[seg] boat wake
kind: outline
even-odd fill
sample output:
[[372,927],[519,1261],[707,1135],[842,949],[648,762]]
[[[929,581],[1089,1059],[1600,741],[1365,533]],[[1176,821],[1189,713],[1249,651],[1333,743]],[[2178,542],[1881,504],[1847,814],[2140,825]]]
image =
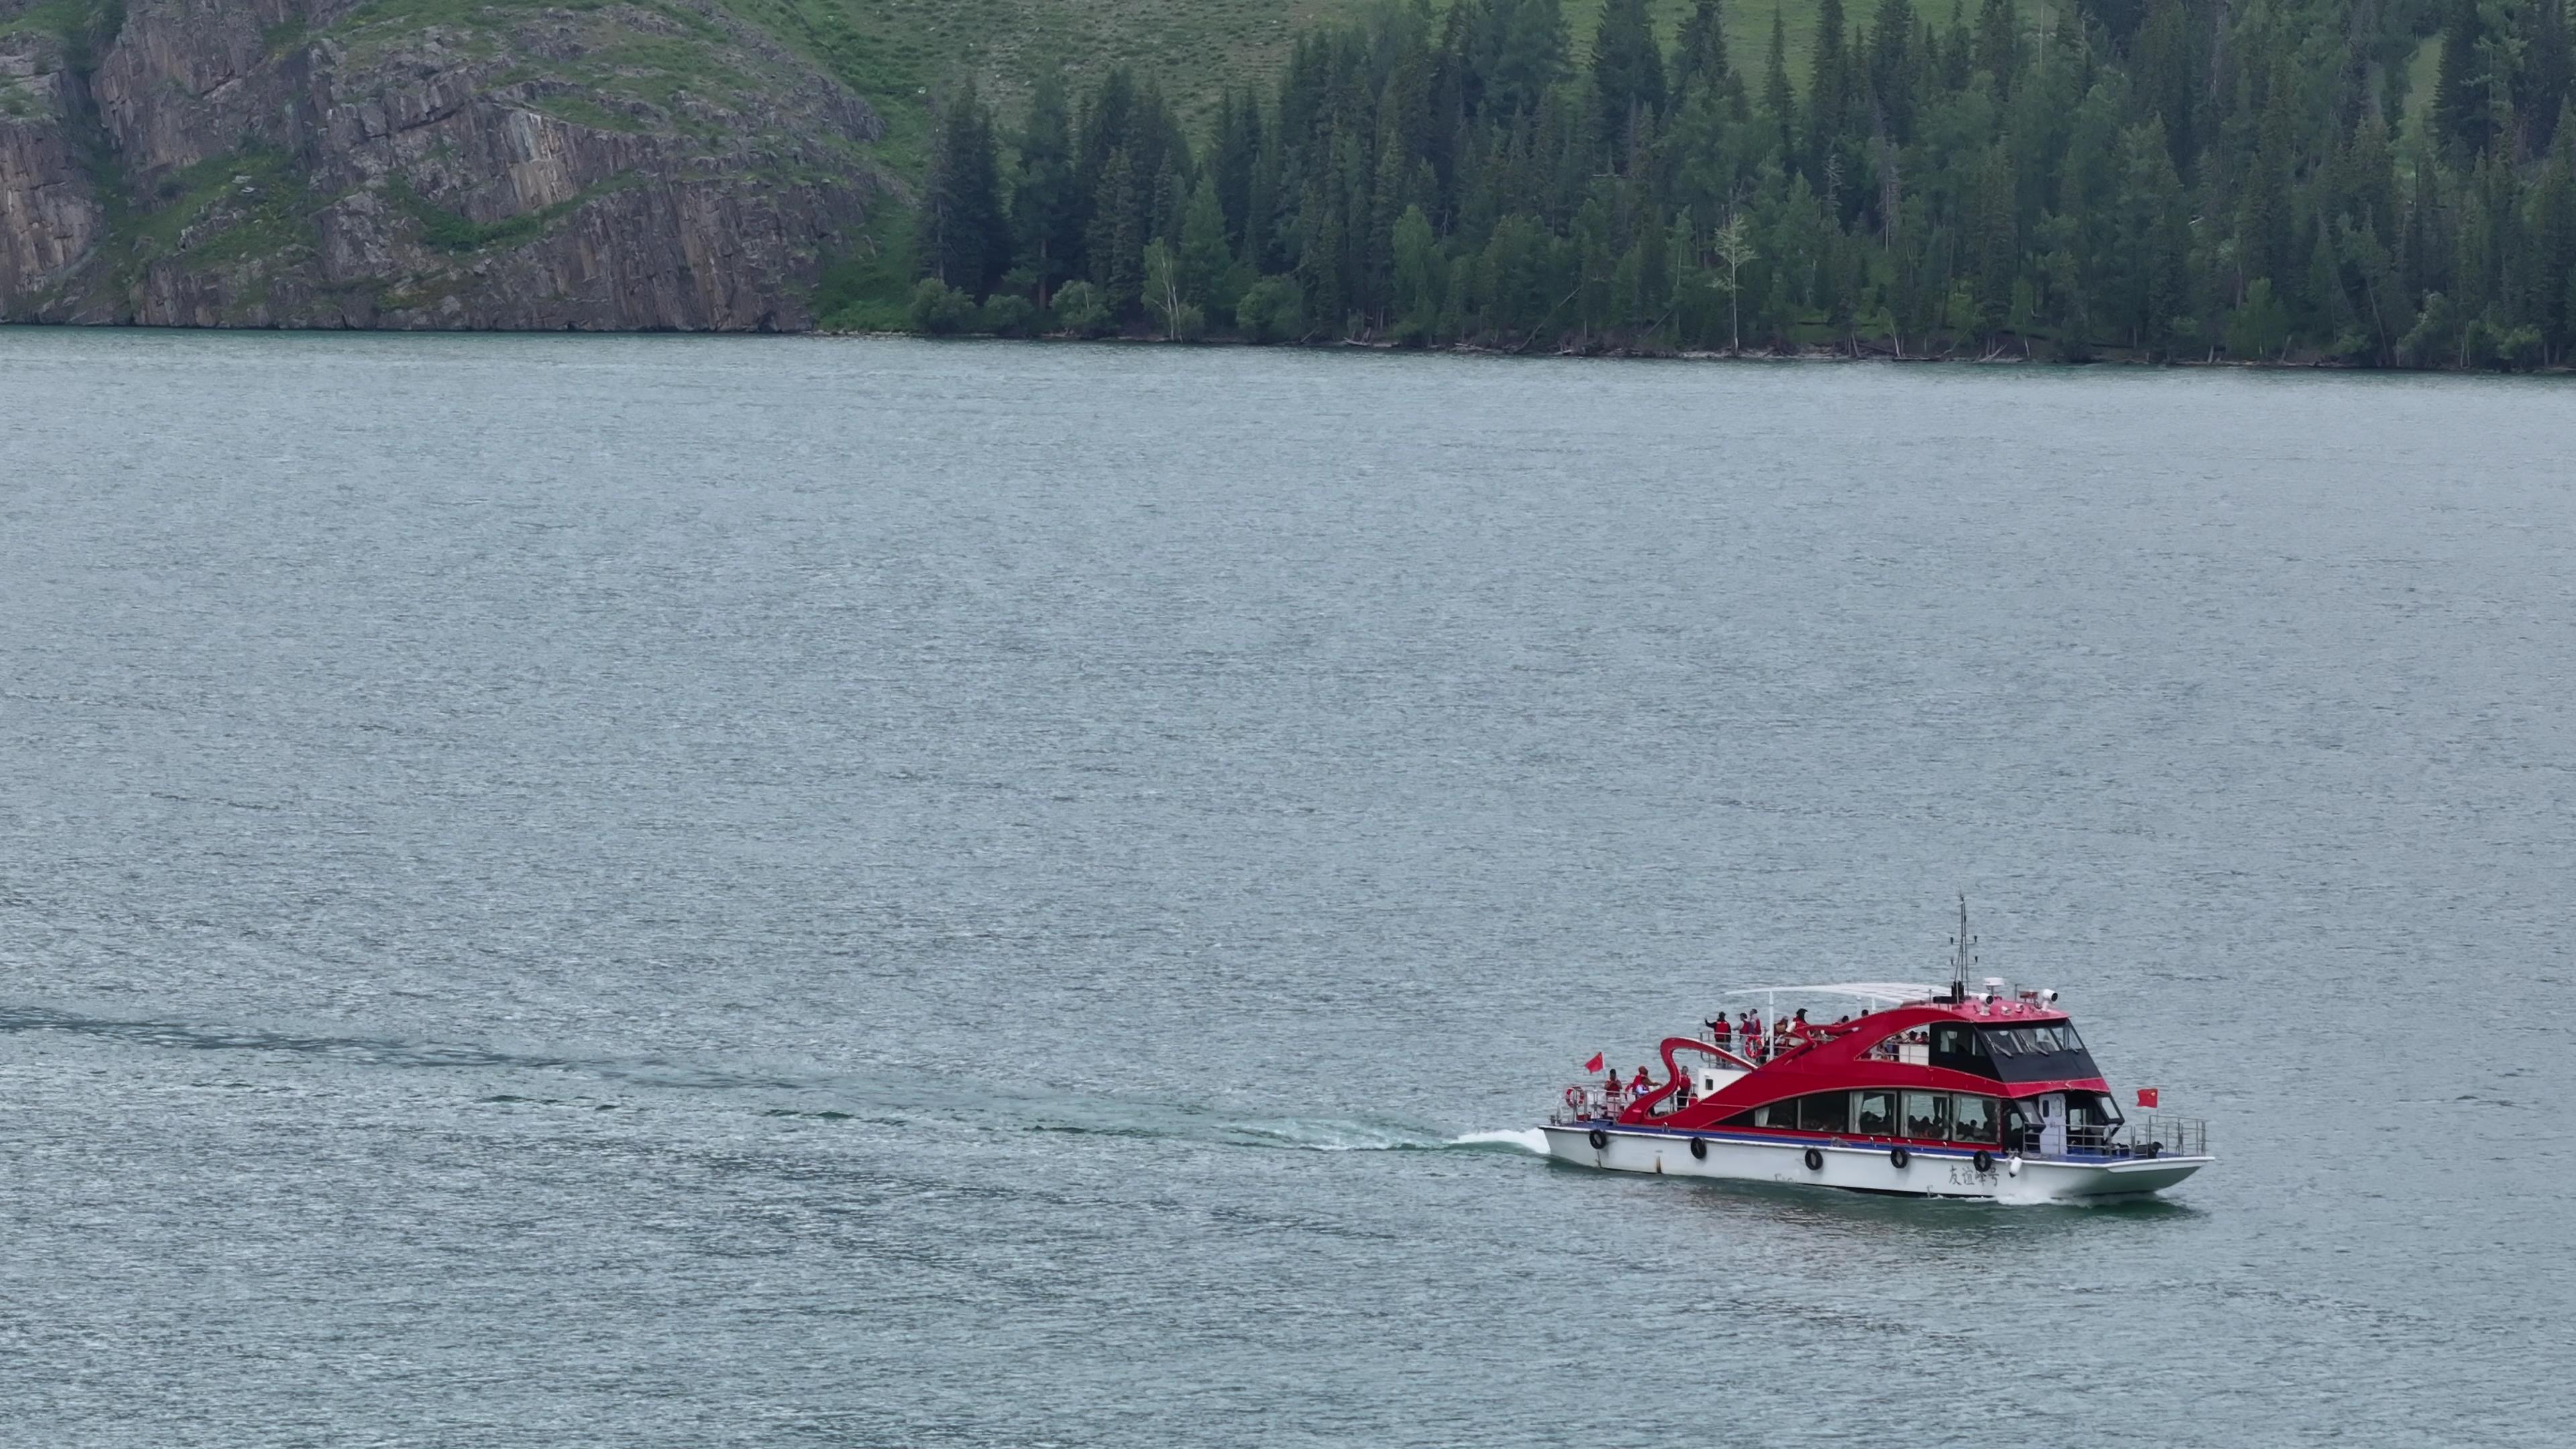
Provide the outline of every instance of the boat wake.
[[597,1105],[600,1087],[617,1096],[634,1089],[748,1095],[762,1115],[901,1130],[931,1126],[1186,1142],[1205,1145],[1335,1153],[1470,1150],[1546,1155],[1545,1137],[1534,1129],[1456,1132],[1433,1124],[1391,1116],[1249,1115],[1218,1104],[1021,1088],[991,1088],[923,1096],[909,1078],[845,1072],[812,1073],[771,1066],[751,1070],[647,1057],[605,1058],[500,1049],[485,1045],[298,1033],[162,1020],[119,1020],[37,1008],[0,1006],[0,1034],[63,1034],[154,1050],[244,1054],[279,1066],[300,1063],[455,1072],[490,1078],[499,1089],[477,1099],[490,1104],[541,1108]]
[[1449,1145],[1458,1147],[1515,1149],[1544,1157],[1549,1155],[1545,1136],[1540,1130],[1532,1128],[1471,1132],[1451,1139]]

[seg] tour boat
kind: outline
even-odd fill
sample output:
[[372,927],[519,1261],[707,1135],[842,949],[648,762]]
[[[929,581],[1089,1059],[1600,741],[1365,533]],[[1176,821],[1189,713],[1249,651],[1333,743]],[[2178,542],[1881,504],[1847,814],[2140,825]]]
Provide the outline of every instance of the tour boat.
[[[1967,985],[1971,945],[1964,898],[1948,989],[1882,982],[1758,988],[1733,994],[1781,1000],[1832,999],[1860,1010],[1832,1024],[1807,1024],[1780,1049],[1688,1035],[1661,1042],[1662,1078],[1644,1093],[1610,1093],[1604,1080],[1574,1084],[1543,1130],[1552,1158],[1613,1171],[1825,1186],[1875,1193],[2038,1202],[2149,1194],[2183,1181],[2210,1162],[2203,1121],[2158,1115],[2127,1120],[2053,990],[2017,989],[1991,976],[1974,992]],[[2138,1094],[2141,1108],[2160,1100],[2151,1089]]]

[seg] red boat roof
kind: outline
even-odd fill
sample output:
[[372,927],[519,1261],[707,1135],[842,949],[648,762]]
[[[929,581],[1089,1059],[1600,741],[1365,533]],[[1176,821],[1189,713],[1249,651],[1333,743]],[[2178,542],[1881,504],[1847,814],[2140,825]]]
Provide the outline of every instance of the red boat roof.
[[[1963,1001],[1920,1000],[1837,1023],[1811,1023],[1806,1038],[1760,1064],[1702,1039],[1672,1036],[1660,1044],[1667,1082],[1623,1111],[1621,1121],[1650,1121],[1676,1129],[1711,1127],[1756,1107],[1813,1093],[1856,1089],[1933,1090],[2018,1098],[2065,1090],[2108,1092],[2107,1084],[2074,1033],[2012,1032],[2012,1028],[2055,1027],[2072,1019],[2053,1005],[2022,999],[1989,1001],[1979,994]],[[1712,1057],[1735,1075],[1714,1094],[1662,1111],[1666,1100],[1691,1084],[1675,1055],[1687,1052]],[[1935,1047],[1934,1027],[1974,1027]]]

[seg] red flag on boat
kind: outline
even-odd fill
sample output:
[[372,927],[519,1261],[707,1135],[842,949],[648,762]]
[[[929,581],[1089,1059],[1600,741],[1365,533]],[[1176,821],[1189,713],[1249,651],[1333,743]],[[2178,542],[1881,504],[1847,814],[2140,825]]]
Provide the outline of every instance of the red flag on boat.
[[1604,1063],[1604,1057],[1602,1053],[1596,1052],[1584,1066],[1584,1070],[1588,1072],[1597,1072],[1603,1069]]
[[2136,1105],[2141,1108],[2155,1108],[2159,1106],[2160,1088],[2138,1088]]

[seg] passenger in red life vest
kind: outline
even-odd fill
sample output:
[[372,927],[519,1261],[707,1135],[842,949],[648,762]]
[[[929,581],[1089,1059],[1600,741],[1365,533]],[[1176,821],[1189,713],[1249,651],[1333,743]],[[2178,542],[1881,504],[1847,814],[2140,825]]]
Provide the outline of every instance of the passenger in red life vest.
[[1703,1023],[1710,1028],[1714,1044],[1722,1050],[1730,1048],[1731,1039],[1731,1024],[1722,1012],[1717,1018]]
[[1758,1011],[1747,1011],[1743,1016],[1740,1035],[1744,1045],[1745,1054],[1757,1063],[1762,1059],[1763,1037],[1762,1026]]
[[1608,1070],[1606,1089],[1606,1094],[1615,1103],[1622,1095],[1622,1085],[1617,1070],[1613,1067]]
[[1632,1081],[1632,1093],[1635,1098],[1642,1099],[1651,1093],[1653,1086],[1647,1066],[1640,1065]]
[[1813,1030],[1806,1019],[1806,1012],[1802,1007],[1795,1011],[1794,1021],[1789,1028],[1789,1032],[1794,1041],[1802,1045],[1812,1041]]

